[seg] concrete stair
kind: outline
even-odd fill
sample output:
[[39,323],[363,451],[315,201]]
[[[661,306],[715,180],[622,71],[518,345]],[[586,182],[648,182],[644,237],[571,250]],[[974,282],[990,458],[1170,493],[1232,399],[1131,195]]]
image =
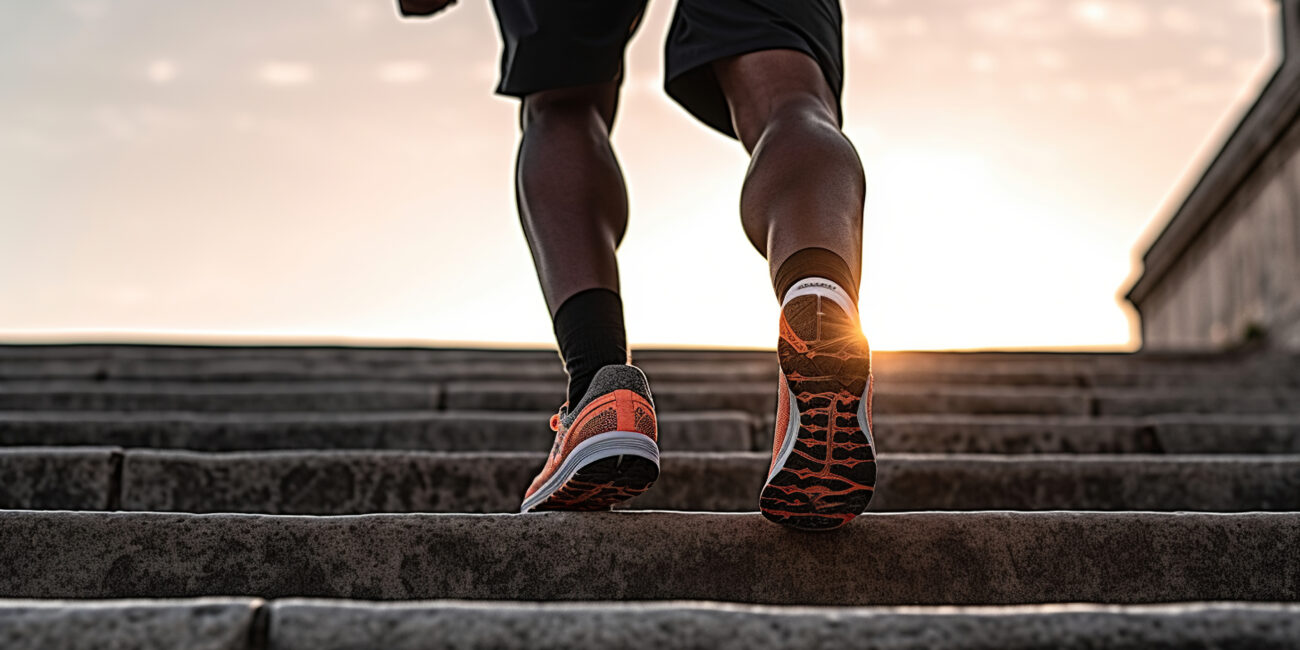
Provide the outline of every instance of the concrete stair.
[[1300,513],[994,512],[872,514],[842,531],[815,536],[782,530],[755,513],[620,512],[519,515],[401,514],[319,517],[270,515],[9,511],[0,513],[0,548],[5,548],[7,569],[0,576],[0,595],[21,598],[121,598],[244,595],[265,597],[306,596],[384,600],[437,598],[519,600],[695,599],[791,605],[956,605],[1072,602],[1146,603],[1205,600],[1290,601],[1300,588]]
[[[517,513],[521,497],[547,456],[542,452],[275,451],[223,453],[76,447],[54,448],[0,448],[0,509],[106,510],[334,515],[378,512]],[[1063,455],[883,454],[879,457],[878,492],[868,510],[879,512],[938,510],[1122,510],[1235,512],[1300,510],[1300,455]],[[752,511],[771,458],[766,452],[665,452],[661,460],[662,474],[655,489],[625,504],[634,509],[729,512]]]
[[575,648],[617,648],[629,650],[768,650],[843,646],[847,638],[865,647],[901,650],[948,648],[975,650],[1079,649],[1146,650],[1153,648],[1249,648],[1259,650],[1291,650],[1300,632],[1300,606],[1283,604],[1089,605],[949,607],[936,611],[918,607],[780,607],[691,602],[543,603],[448,601],[397,603],[312,599],[218,599],[95,601],[0,601],[0,643],[12,650],[104,647],[85,642],[87,638],[127,637],[119,647],[236,650],[271,647],[286,650],[353,650],[360,648],[423,650],[432,647],[519,650],[569,650]]
[[[109,411],[138,412],[195,411],[200,412],[399,411],[443,410],[455,411],[537,411],[551,409],[564,400],[564,383],[503,381],[436,384],[382,382],[266,383],[233,383],[61,382],[10,382],[0,385],[0,411]],[[880,388],[876,394],[879,415],[920,414],[1085,416],[1094,415],[1137,416],[1170,413],[1300,413],[1300,388],[1238,390],[1207,387],[1196,389],[1095,389],[948,385],[906,386]],[[739,411],[761,418],[776,408],[776,382],[753,382],[670,383],[654,385],[656,405],[667,414],[698,411]]]
[[1233,354],[877,353],[879,486],[868,515],[832,534],[801,534],[769,524],[753,511],[769,459],[775,366],[770,351],[650,350],[636,353],[652,382],[661,413],[662,474],[656,487],[618,512],[511,515],[552,440],[545,421],[562,399],[563,377],[556,354],[549,350],[101,345],[0,346],[0,647],[133,647],[278,648],[438,647],[527,648],[759,648],[858,645],[893,648],[1294,647],[1300,631],[1300,365],[1298,357]]

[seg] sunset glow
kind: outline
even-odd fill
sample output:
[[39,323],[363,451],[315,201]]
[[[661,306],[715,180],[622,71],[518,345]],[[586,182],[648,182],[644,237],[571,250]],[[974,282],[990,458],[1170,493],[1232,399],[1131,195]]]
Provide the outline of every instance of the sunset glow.
[[[388,0],[191,3],[8,0],[0,9],[0,296],[0,340],[345,340],[550,345],[550,326],[515,212],[511,177],[517,133],[516,102],[492,96],[498,43],[487,2],[466,2],[433,21],[400,22]],[[868,192],[862,316],[877,349],[997,347],[1137,346],[1131,315],[1119,300],[1138,254],[1277,64],[1274,5],[1268,0],[845,0],[847,63],[845,126],[868,168]],[[777,307],[764,263],[742,235],[736,206],[747,159],[741,147],[694,122],[661,91],[662,39],[672,3],[656,0],[631,49],[615,140],[630,186],[632,220],[620,257],[629,338],[634,345],[772,346]]]

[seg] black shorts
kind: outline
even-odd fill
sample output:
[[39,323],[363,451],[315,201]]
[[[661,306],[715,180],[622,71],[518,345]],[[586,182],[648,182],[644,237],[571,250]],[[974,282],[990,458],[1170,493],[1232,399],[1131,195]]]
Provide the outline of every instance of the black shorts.
[[[802,51],[816,60],[838,99],[843,89],[842,18],[839,0],[678,0],[666,43],[665,92],[702,122],[735,138],[727,103],[709,64],[723,58],[762,50],[787,49]],[[621,80],[625,48],[644,14],[647,0],[492,0],[504,42],[498,93],[522,98],[536,91]]]

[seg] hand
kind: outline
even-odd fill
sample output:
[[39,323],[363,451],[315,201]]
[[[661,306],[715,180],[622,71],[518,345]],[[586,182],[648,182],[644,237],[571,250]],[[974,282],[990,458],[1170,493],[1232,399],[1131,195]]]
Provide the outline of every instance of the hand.
[[457,0],[398,0],[399,11],[403,17],[425,17],[432,16],[442,11],[451,6],[456,4]]

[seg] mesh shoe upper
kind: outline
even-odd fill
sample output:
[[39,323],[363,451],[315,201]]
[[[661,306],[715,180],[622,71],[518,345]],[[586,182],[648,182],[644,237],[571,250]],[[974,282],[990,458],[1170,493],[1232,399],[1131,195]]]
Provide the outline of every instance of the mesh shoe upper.
[[541,487],[560,466],[571,451],[583,442],[597,435],[614,431],[634,432],[642,434],[657,442],[657,421],[647,382],[641,370],[631,365],[610,365],[601,369],[593,379],[590,387],[576,408],[572,410],[562,407],[561,411],[551,418],[551,427],[558,432],[546,464],[527,491],[525,498]]

